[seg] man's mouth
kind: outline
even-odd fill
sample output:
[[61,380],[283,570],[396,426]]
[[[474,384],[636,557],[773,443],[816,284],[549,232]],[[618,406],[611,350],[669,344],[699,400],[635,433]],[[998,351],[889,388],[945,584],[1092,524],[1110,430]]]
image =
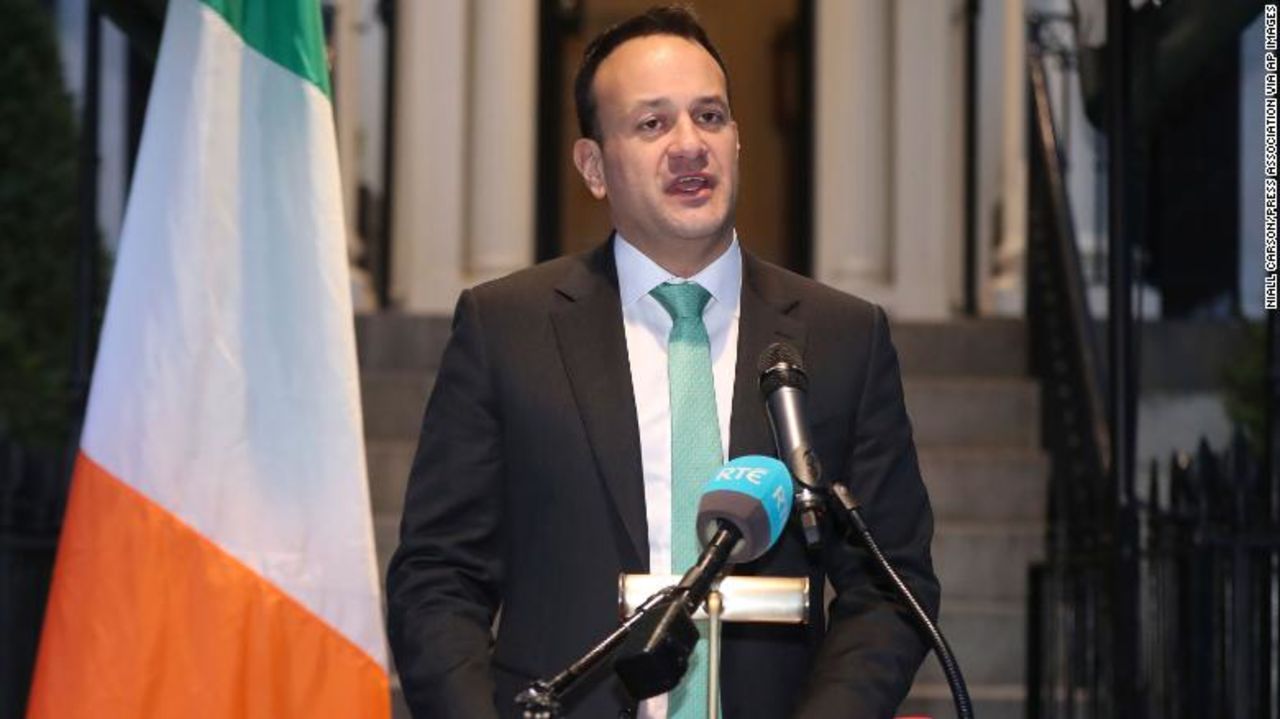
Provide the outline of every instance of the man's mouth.
[[704,173],[695,173],[678,176],[666,186],[666,193],[685,198],[698,198],[710,193],[716,184],[714,178]]

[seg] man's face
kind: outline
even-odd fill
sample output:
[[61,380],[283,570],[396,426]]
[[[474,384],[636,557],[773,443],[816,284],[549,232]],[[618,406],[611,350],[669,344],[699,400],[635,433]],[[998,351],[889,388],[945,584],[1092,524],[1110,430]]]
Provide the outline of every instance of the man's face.
[[737,192],[738,134],[728,106],[726,79],[713,57],[696,42],[676,36],[656,35],[629,40],[618,47],[600,65],[593,83],[602,143],[579,139],[574,158],[591,192],[598,198],[608,197],[614,226],[628,239],[642,244],[680,239],[724,239],[731,233]]

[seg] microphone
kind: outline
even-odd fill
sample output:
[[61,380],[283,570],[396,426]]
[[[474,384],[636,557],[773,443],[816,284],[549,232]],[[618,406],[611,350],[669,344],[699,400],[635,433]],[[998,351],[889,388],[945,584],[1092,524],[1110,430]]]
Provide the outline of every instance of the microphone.
[[687,670],[688,660],[700,636],[691,618],[694,611],[704,602],[714,583],[731,563],[749,562],[761,556],[778,540],[790,514],[793,497],[791,477],[786,467],[776,459],[757,455],[738,457],[725,464],[705,486],[699,501],[696,530],[704,549],[697,561],[685,574],[669,596],[654,606],[643,626],[624,647],[614,669],[633,699],[640,701],[675,689]]
[[684,576],[677,586],[689,589],[686,602],[691,613],[704,602],[713,581],[719,577],[726,565],[750,562],[762,556],[779,538],[790,514],[793,497],[791,477],[786,467],[776,459],[757,455],[748,455],[727,462],[704,487],[700,498],[695,527],[704,550],[698,561]]
[[760,387],[765,403],[769,422],[779,454],[799,486],[796,499],[806,544],[811,550],[821,547],[820,521],[824,505],[823,495],[826,490],[820,462],[809,435],[804,407],[808,381],[799,352],[788,343],[773,343],[765,349],[759,357]]
[[741,538],[730,551],[729,561],[736,564],[750,562],[762,556],[778,539],[790,514],[793,497],[791,476],[786,466],[774,458],[757,455],[748,455],[727,462],[703,488],[696,519],[696,529],[701,544],[706,547],[713,544],[715,536],[727,526],[740,529]]

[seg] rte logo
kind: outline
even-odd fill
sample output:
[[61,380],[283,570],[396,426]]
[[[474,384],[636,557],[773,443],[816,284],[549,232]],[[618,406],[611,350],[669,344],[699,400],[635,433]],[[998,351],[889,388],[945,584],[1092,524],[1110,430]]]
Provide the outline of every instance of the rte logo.
[[733,467],[723,467],[716,477],[716,481],[726,481],[745,480],[755,485],[760,485],[762,480],[768,471],[766,468],[760,468],[735,466]]

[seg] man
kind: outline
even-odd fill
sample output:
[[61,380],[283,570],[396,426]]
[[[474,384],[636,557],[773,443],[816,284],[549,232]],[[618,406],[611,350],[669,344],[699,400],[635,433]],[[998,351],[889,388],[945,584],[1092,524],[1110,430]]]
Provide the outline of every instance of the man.
[[[738,166],[738,132],[730,110],[727,74],[718,54],[690,13],[659,8],[606,31],[587,48],[575,92],[583,137],[574,146],[574,160],[591,194],[608,202],[616,233],[593,253],[555,260],[463,293],[424,423],[406,499],[401,541],[388,575],[390,637],[407,700],[420,718],[518,716],[511,698],[532,680],[557,673],[618,625],[618,573],[682,573],[691,562],[690,499],[723,458],[775,452],[758,388],[757,357],[772,341],[787,341],[802,351],[811,380],[807,407],[815,446],[830,478],[850,483],[884,549],[934,614],[939,592],[928,555],[933,521],[919,473],[885,315],[876,307],[760,261],[739,248],[733,228]],[[808,557],[799,528],[793,525],[763,558],[734,570],[744,574],[811,577],[811,623],[806,626],[727,625],[721,666],[723,717],[890,717],[927,650],[904,608],[891,596],[867,555],[829,528],[823,551]],[[569,717],[705,716],[695,679],[636,708],[607,668],[566,699]],[[824,634],[823,581],[828,577],[838,592]]]

